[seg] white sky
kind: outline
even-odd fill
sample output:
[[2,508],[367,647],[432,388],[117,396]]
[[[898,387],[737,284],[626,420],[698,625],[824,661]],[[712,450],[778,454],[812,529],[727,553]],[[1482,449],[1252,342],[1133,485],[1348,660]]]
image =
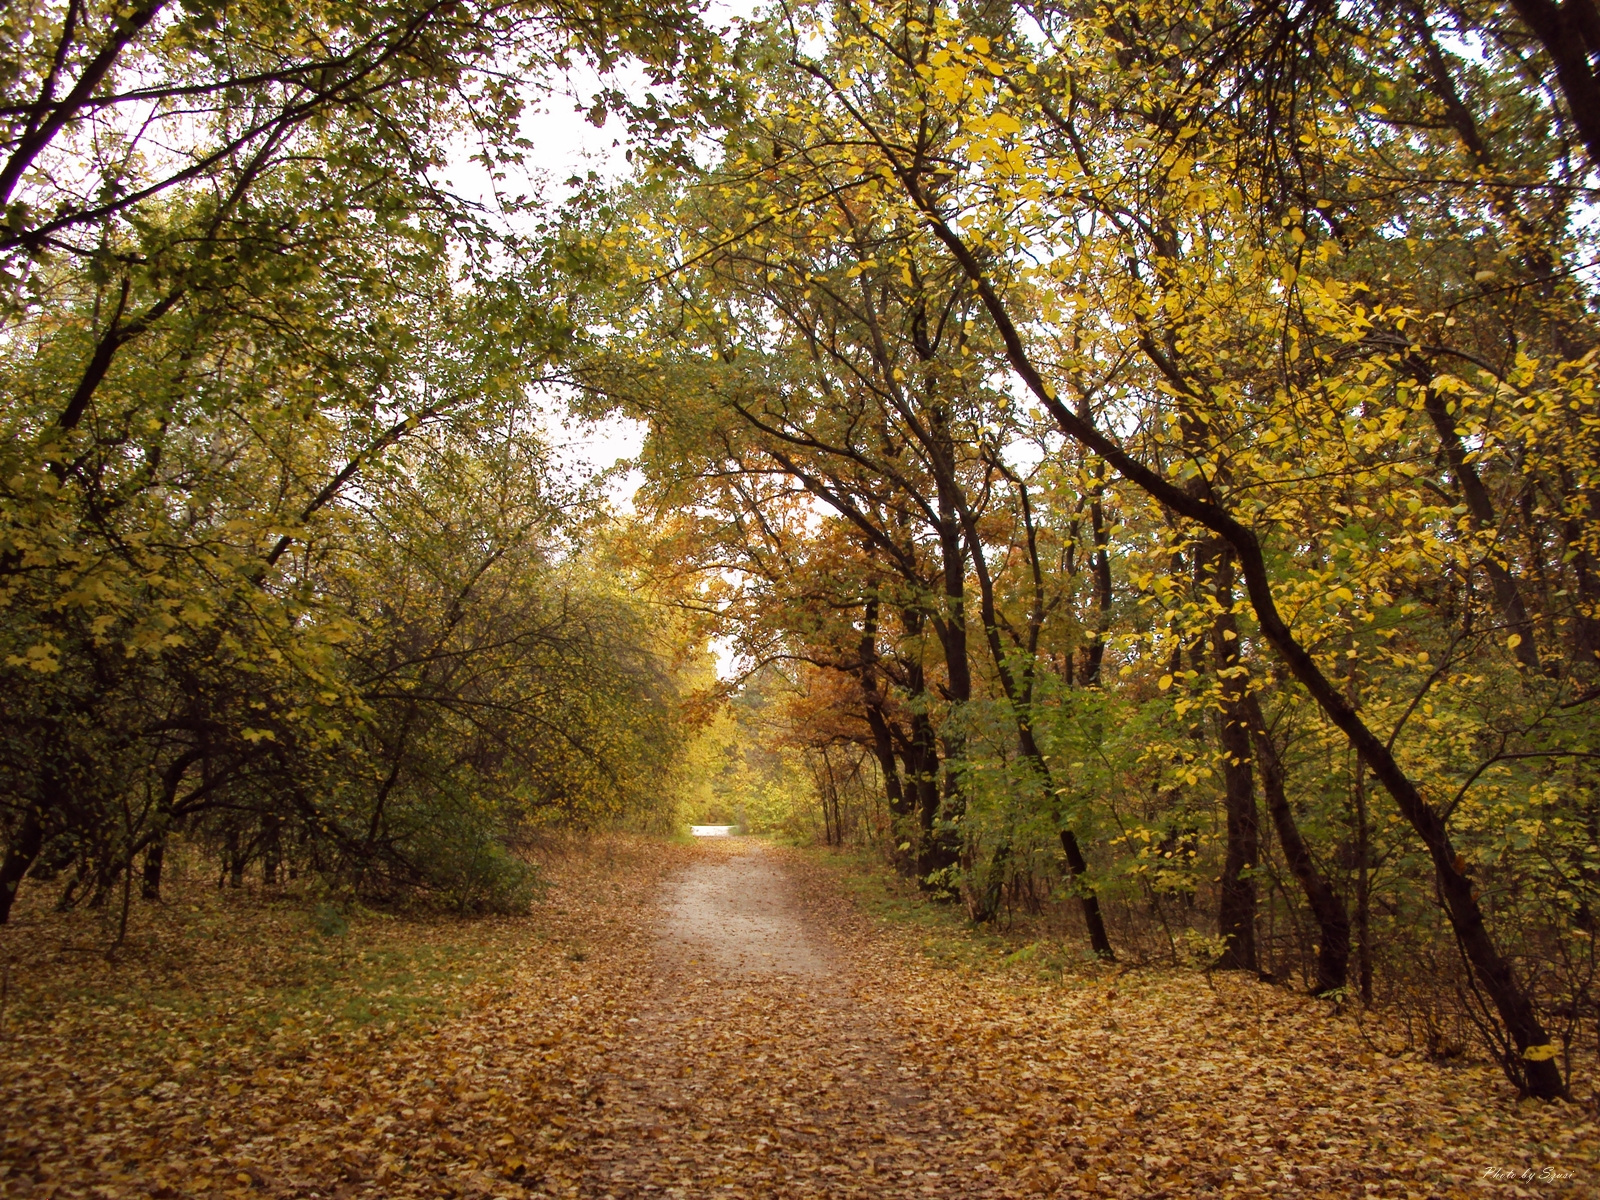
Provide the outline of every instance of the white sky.
[[[583,114],[603,83],[592,71],[575,71],[554,83],[557,89],[530,106],[522,131],[536,148],[531,157],[532,179],[508,179],[500,186],[511,194],[540,191],[554,205],[567,198],[566,179],[595,171],[603,178],[621,180],[630,169],[626,159],[626,131],[614,117],[598,129]],[[620,460],[637,458],[644,446],[645,424],[617,416],[593,423],[572,418],[558,394],[551,392],[542,422],[544,433],[566,471],[586,478],[614,468]],[[459,192],[493,204],[493,185],[481,166],[467,162],[470,149],[463,144],[452,155],[447,174]],[[606,491],[618,511],[632,512],[632,498],[644,480],[636,469],[613,478]],[[754,0],[712,0],[706,11],[706,20],[720,26],[754,11]],[[711,645],[720,678],[733,678],[742,667],[726,639],[715,639]],[[643,87],[642,76],[622,72],[606,81],[610,86]]]
[[[522,178],[512,169],[498,187],[506,195],[543,195],[552,206],[561,203],[571,192],[564,181],[594,171],[604,178],[620,180],[629,169],[625,157],[625,131],[616,119],[597,129],[579,110],[603,85],[593,71],[577,70],[551,81],[556,89],[530,102],[521,131],[535,146]],[[541,429],[559,458],[564,473],[587,478],[614,467],[620,459],[633,459],[642,450],[646,428],[640,423],[617,417],[593,423],[573,419],[558,394],[552,391],[543,396],[546,406]],[[469,160],[476,147],[464,139],[449,150],[444,176],[449,187],[460,195],[497,209],[495,184],[482,164]],[[641,480],[636,471],[616,478],[607,489],[613,504],[627,512]],[[622,76],[625,87],[636,82]]]
[[[571,194],[564,181],[594,171],[604,179],[621,180],[630,169],[626,159],[627,133],[615,117],[598,129],[583,115],[602,86],[644,91],[647,83],[641,73],[622,70],[603,80],[589,69],[577,69],[548,81],[552,90],[530,102],[521,131],[536,147],[530,157],[528,179],[509,178],[499,185],[507,194],[541,194],[557,205]],[[597,423],[572,420],[559,396],[550,395],[543,430],[569,472],[587,477],[613,468],[619,460],[636,458],[643,449],[645,425],[618,416]],[[445,174],[458,193],[494,206],[494,185],[482,165],[467,161],[473,149],[464,142],[453,148]],[[754,0],[710,0],[703,14],[708,23],[720,27],[751,15],[757,6]],[[613,504],[623,511],[632,511],[632,499],[643,479],[636,470],[614,478],[607,490]]]

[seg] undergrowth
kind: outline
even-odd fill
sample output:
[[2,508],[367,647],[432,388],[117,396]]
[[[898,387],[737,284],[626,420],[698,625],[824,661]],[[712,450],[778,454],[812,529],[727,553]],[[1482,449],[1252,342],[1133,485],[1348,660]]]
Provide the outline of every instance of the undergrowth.
[[935,899],[895,872],[871,851],[811,846],[800,849],[830,872],[853,902],[870,917],[908,929],[918,936],[922,952],[932,964],[953,970],[978,972],[1015,971],[1026,977],[1052,982],[1069,982],[1075,978],[1097,979],[1106,969],[1085,949],[1048,936],[1023,921],[1007,927],[991,922],[978,925],[969,919],[959,903]]

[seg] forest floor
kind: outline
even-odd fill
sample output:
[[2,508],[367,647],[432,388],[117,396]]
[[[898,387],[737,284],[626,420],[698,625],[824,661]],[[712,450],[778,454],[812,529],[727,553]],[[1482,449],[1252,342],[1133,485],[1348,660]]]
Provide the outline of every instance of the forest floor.
[[470,921],[313,908],[306,897],[221,892],[194,882],[161,906],[135,906],[128,942],[111,963],[97,915],[48,913],[45,895],[24,895],[13,923],[0,931],[0,1194],[7,1197],[804,1196],[1589,1196],[1600,1190],[1600,1127],[1593,1104],[1518,1103],[1490,1066],[1375,1055],[1349,1016],[1277,987],[1190,971],[1074,968],[1051,980],[1013,956],[967,954],[953,914],[935,936],[834,861],[741,839],[686,845],[617,837],[543,852],[548,892],[529,917]]

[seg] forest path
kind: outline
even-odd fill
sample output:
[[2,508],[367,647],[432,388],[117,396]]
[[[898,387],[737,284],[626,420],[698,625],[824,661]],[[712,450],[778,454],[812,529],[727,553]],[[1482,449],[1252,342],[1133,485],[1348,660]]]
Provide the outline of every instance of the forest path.
[[606,1115],[605,1129],[588,1143],[586,1192],[595,1196],[776,1194],[786,1196],[985,1195],[995,1180],[979,1159],[957,1160],[949,1127],[954,1116],[924,1083],[915,1060],[903,1052],[903,1037],[885,1017],[886,1001],[859,978],[800,900],[797,884],[779,854],[756,842],[737,840],[712,845],[665,887],[655,957],[656,986],[629,1025],[630,1039],[602,1077],[598,1098]]
[[1246,980],[1158,970],[1112,970],[1086,962],[1053,984],[999,966],[936,964],[937,926],[874,921],[821,861],[751,839],[702,840],[660,873],[631,940],[627,995],[611,1040],[583,1069],[589,1104],[571,1138],[573,1157],[546,1176],[547,1194],[598,1200],[634,1197],[1154,1197],[1563,1196],[1594,1195],[1593,1119],[1552,1106],[1514,1105],[1487,1064],[1443,1070],[1412,1055],[1377,1055],[1357,1027],[1306,997]]

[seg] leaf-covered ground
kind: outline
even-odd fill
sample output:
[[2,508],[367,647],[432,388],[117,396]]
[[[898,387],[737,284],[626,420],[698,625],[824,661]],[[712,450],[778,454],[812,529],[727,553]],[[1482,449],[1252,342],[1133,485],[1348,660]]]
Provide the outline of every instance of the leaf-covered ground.
[[129,944],[114,965],[103,961],[95,916],[44,914],[33,896],[0,938],[9,973],[0,1037],[0,1194],[7,1196],[982,1196],[986,1195],[1589,1196],[1600,1186],[1600,1132],[1592,1106],[1517,1104],[1489,1067],[1375,1057],[1349,1020],[1276,987],[1174,971],[1069,973],[1060,980],[925,953],[926,930],[869,914],[819,859],[742,842],[687,846],[618,839],[548,855],[549,894],[530,918],[470,922],[357,914],[347,930],[305,902],[192,889],[156,911],[137,907]]

